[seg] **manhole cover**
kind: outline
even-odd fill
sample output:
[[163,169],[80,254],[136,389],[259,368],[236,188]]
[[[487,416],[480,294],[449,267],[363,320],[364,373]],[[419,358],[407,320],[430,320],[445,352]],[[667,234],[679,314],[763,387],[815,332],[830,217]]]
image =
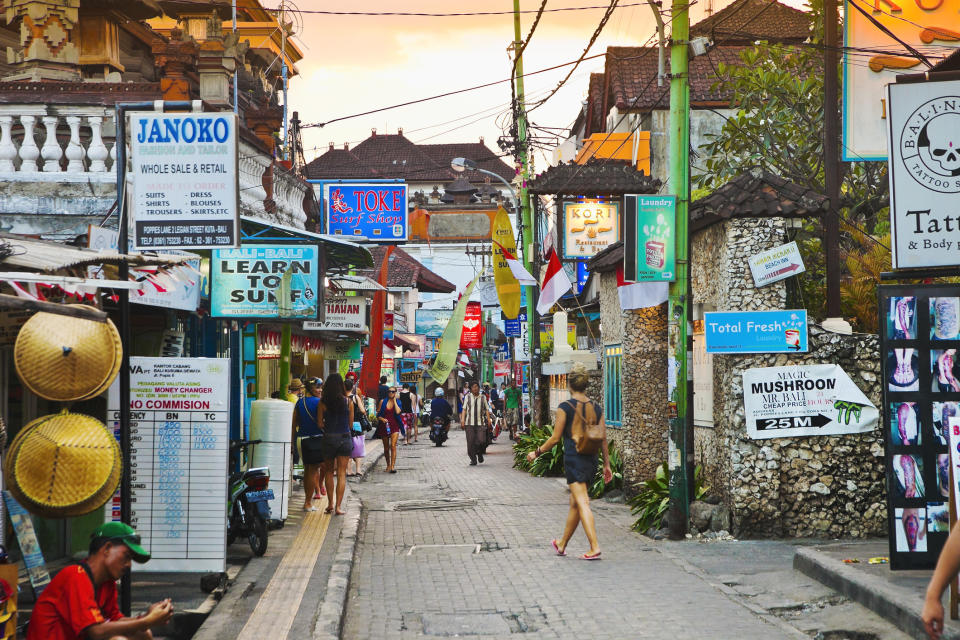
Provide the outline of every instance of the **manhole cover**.
[[422,617],[422,626],[424,635],[437,636],[468,636],[472,635],[483,636],[503,637],[511,634],[511,627],[501,614],[495,612],[487,613],[424,613]]
[[414,545],[407,551],[406,555],[411,556],[416,552],[420,554],[425,553],[440,553],[453,552],[459,554],[478,554],[481,550],[481,544],[430,544],[426,545]]
[[395,511],[420,510],[444,510],[463,509],[477,505],[477,500],[473,498],[439,498],[437,499],[412,500],[389,503],[384,507]]

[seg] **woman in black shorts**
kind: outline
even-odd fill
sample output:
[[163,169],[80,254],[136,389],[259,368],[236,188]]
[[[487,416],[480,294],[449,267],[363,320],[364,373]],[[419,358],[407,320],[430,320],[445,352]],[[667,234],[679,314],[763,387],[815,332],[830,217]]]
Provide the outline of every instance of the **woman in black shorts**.
[[[563,440],[565,474],[570,493],[570,507],[563,536],[560,540],[552,540],[552,546],[557,555],[566,556],[565,548],[580,522],[591,546],[589,551],[580,557],[585,560],[599,560],[601,555],[588,493],[588,483],[593,481],[598,464],[597,455],[584,455],[577,453],[576,446],[572,438],[571,428],[578,403],[593,403],[584,393],[589,383],[589,377],[585,369],[579,364],[567,376],[571,399],[560,404],[556,413],[553,433],[543,445],[527,455],[530,462]],[[603,440],[602,448],[604,458],[603,475],[605,483],[612,481],[612,472],[609,461],[607,440]],[[600,408],[593,404],[598,419],[603,419]]]
[[[324,432],[321,440],[320,447],[324,461],[325,483],[328,499],[327,514],[335,510],[336,515],[343,515],[342,505],[346,484],[346,473],[353,447],[351,434],[353,419],[353,403],[348,401],[342,377],[337,373],[331,373],[323,384],[320,406]],[[336,476],[336,488],[334,488],[334,472]]]

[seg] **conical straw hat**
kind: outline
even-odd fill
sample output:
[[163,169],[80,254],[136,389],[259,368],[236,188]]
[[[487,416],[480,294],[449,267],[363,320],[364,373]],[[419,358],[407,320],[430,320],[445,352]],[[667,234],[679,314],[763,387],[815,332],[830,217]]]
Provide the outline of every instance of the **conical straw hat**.
[[120,482],[122,463],[120,448],[112,432],[101,422],[89,416],[64,411],[59,414],[43,416],[25,426],[11,443],[4,463],[4,477],[7,486],[16,499],[30,512],[45,517],[74,517],[88,513],[102,506],[115,492]]
[[25,323],[18,333],[14,351],[14,359],[17,372],[23,383],[37,395],[52,401],[64,402],[81,401],[99,395],[109,387],[119,371],[122,354],[120,338],[116,328],[109,319],[103,322],[42,312],[37,312]]

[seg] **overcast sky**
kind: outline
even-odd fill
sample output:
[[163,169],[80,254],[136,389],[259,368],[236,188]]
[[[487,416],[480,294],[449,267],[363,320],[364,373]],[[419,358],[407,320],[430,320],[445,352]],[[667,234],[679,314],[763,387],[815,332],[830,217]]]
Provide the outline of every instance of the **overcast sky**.
[[[296,41],[306,56],[298,65],[299,76],[290,80],[290,104],[305,125],[510,77],[511,61],[507,49],[513,39],[512,15],[476,17],[332,16],[301,13],[297,19],[299,31]],[[413,142],[470,142],[483,136],[489,147],[498,152],[496,140],[506,122],[510,96],[509,82],[483,89],[303,131],[306,161],[326,151],[329,142],[355,144],[370,136],[371,129],[395,134],[400,126]],[[578,59],[604,12],[597,10],[545,13],[524,55],[525,73]],[[511,0],[475,0],[455,2],[432,0],[297,0],[299,10],[443,12],[512,10]],[[532,123],[546,127],[570,127],[585,96],[590,73],[603,70],[603,57],[583,62],[564,87],[549,101],[529,115]],[[656,31],[650,5],[623,0],[589,53],[602,53],[608,45],[635,46],[647,43]],[[566,67],[526,78],[527,103],[547,94],[570,69]],[[550,0],[548,8],[606,5],[605,0]],[[690,9],[693,22],[704,17],[708,0],[701,0]],[[534,14],[521,15],[521,37],[525,38]],[[521,9],[537,10],[539,0],[521,0]],[[713,0],[715,12],[731,0]],[[265,6],[279,6],[279,0],[263,0]]]

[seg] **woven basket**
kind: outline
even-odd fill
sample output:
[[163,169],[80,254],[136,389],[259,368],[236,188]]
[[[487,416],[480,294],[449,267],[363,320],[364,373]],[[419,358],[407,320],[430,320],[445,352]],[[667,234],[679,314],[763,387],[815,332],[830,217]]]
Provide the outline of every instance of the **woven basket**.
[[23,325],[18,334],[14,350],[15,367],[22,382],[37,395],[52,401],[63,402],[81,401],[98,396],[110,386],[120,370],[122,354],[120,338],[116,328],[110,320],[103,322],[40,312],[35,314]]
[[44,416],[27,424],[14,439],[7,453],[4,466],[5,484],[17,500],[30,512],[45,517],[60,518],[84,515],[104,505],[117,489],[121,480],[122,460],[119,446],[112,432],[102,422],[85,415],[64,411],[59,414]]

